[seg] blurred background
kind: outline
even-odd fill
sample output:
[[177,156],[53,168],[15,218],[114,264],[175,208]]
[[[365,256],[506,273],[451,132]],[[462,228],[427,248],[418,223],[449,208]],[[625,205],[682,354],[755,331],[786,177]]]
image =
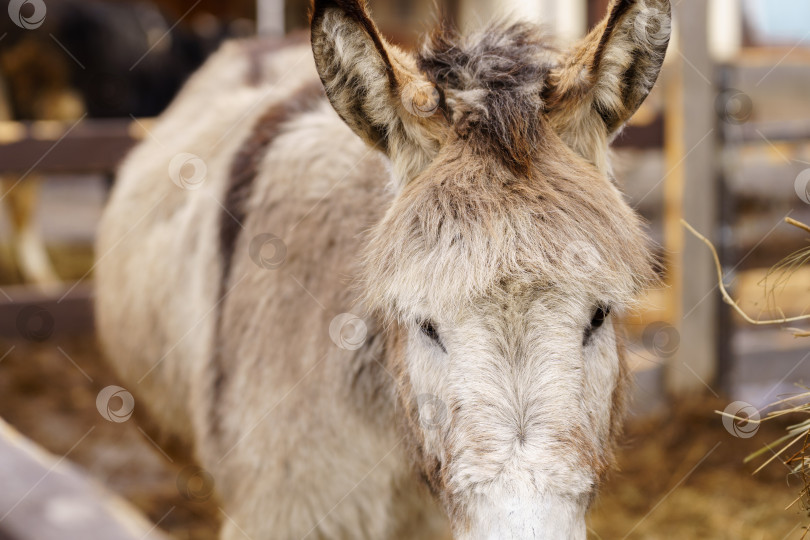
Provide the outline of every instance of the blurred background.
[[[776,450],[746,465],[743,458],[782,436],[795,417],[761,425],[724,421],[715,411],[761,416],[772,402],[806,391],[801,385],[810,378],[810,338],[797,338],[789,325],[751,325],[722,301],[711,251],[680,224],[683,218],[716,245],[729,293],[754,320],[793,317],[810,312],[810,269],[805,264],[810,232],[784,222],[787,217],[810,224],[810,3],[806,0],[680,0],[675,7],[674,38],[660,79],[650,98],[614,142],[616,177],[632,206],[645,218],[659,257],[662,285],[646,295],[638,309],[624,321],[635,380],[632,409],[617,471],[593,509],[588,533],[593,538],[802,538],[810,519],[799,495],[803,482],[777,459],[755,475],[751,473]],[[306,32],[309,0],[155,0],[147,1],[11,0],[0,23],[0,418],[0,539],[71,538],[71,527],[91,523],[97,538],[214,538],[222,516],[204,478],[170,458],[169,441],[155,440],[134,421],[105,420],[95,405],[100,390],[117,382],[100,358],[93,333],[92,292],[95,229],[119,160],[139,141],[188,77],[225,40]],[[565,45],[580,37],[605,16],[609,0],[444,0],[441,7],[465,31],[504,15],[541,22]],[[415,48],[437,19],[434,0],[369,0],[373,16],[385,35],[405,48]],[[798,253],[792,264],[777,266],[786,256]]]

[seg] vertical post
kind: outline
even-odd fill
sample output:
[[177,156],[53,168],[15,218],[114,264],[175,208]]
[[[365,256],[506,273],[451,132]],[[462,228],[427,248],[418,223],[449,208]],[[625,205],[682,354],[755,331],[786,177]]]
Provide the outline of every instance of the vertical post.
[[558,0],[534,0],[532,3],[537,11],[535,20],[546,26],[551,31],[554,33],[555,37],[560,37],[558,34],[558,25],[560,13],[560,8]]
[[705,245],[693,238],[687,238],[680,222],[681,216],[709,238],[716,240],[718,221],[717,177],[715,159],[716,141],[714,71],[709,51],[707,5],[706,0],[682,0],[674,5],[679,51],[674,51],[670,74],[673,80],[668,89],[666,119],[666,159],[668,175],[665,182],[665,247],[669,258],[669,281],[673,306],[671,310],[680,338],[677,354],[669,361],[665,371],[665,387],[671,396],[705,391],[715,380],[717,372],[719,294],[717,290],[713,261]]
[[480,28],[486,24],[486,22],[491,20],[499,15],[495,8],[495,3],[484,0],[460,0],[458,23],[463,33]]
[[563,44],[581,37],[586,33],[587,27],[588,0],[503,0],[499,2],[493,2],[489,0],[456,0],[460,5],[462,28],[469,29],[477,28],[489,21],[505,15],[540,23],[544,25],[558,37]]
[[[742,144],[742,129],[725,121],[718,121],[718,141],[720,147],[718,169],[718,187],[719,237],[716,245],[725,277],[733,270],[737,257],[737,248],[732,231],[732,225],[736,218],[735,205],[729,185],[729,180],[739,167]],[[718,324],[718,373],[716,379],[717,390],[729,395],[733,389],[730,374],[733,367],[734,353],[733,346],[734,322],[731,308],[723,303],[719,303]],[[736,71],[732,64],[722,64],[718,66],[718,95],[723,96],[728,95],[732,90],[732,81],[735,77]],[[726,285],[732,298],[735,294],[734,283]],[[724,113],[729,110],[724,108]]]
[[743,26],[742,3],[738,0],[710,0],[709,5],[709,44],[712,57],[717,61],[727,62],[736,57],[741,51],[743,40]]
[[588,29],[592,28],[600,22],[606,15],[609,4],[609,0],[588,0],[587,11],[587,23]]
[[285,0],[257,0],[257,32],[259,36],[276,37],[282,37],[285,33]]
[[584,36],[588,30],[587,19],[587,2],[584,0],[556,0],[556,12],[557,20],[556,29],[558,34],[564,41],[571,42]]

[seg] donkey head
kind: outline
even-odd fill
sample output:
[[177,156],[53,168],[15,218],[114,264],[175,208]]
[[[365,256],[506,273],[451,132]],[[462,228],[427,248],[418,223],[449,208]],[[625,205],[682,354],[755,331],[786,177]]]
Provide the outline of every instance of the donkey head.
[[625,369],[616,335],[615,318],[652,278],[650,258],[639,222],[609,178],[607,151],[609,141],[644,100],[658,76],[669,38],[669,0],[614,0],[606,20],[567,52],[555,50],[531,24],[496,25],[466,39],[444,29],[434,34],[416,56],[388,44],[368,16],[363,2],[352,0],[316,0],[313,13],[312,42],[316,64],[332,106],[357,135],[389,156],[394,196],[385,216],[371,232],[364,261],[363,289],[367,306],[388,322],[391,369],[396,375],[399,410],[416,469],[448,512],[457,538],[585,538],[585,512],[612,460],[612,449],[620,426]]

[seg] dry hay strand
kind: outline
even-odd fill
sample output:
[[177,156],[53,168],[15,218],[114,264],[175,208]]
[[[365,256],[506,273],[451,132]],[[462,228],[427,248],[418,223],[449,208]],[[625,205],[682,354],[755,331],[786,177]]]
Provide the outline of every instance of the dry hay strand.
[[[797,415],[809,417],[800,422],[787,427],[787,434],[768,444],[759,450],[750,454],[745,458],[744,462],[748,463],[770,453],[770,457],[757,468],[752,474],[756,474],[779,458],[791,471],[787,474],[800,478],[802,487],[798,495],[790,504],[785,507],[786,511],[800,502],[802,510],[810,516],[810,389],[803,387],[804,392],[773,403],[770,407],[788,404],[799,400],[800,404],[769,412],[765,418],[757,420],[749,418],[741,418],[719,411],[715,411],[720,415],[730,417],[740,421],[759,424],[789,415]],[[806,537],[810,529],[806,527],[801,540]],[[789,449],[793,449],[793,453],[788,453]],[[794,445],[801,443],[798,447]]]
[[[715,411],[720,415],[732,418],[738,421],[759,424],[788,415],[808,416],[808,418],[787,428],[787,434],[746,457],[744,462],[748,463],[770,452],[771,456],[755,470],[754,475],[780,458],[790,470],[789,474],[800,477],[803,486],[799,494],[785,510],[801,502],[802,509],[810,515],[810,388],[801,387],[806,391],[771,404],[767,408],[784,407],[779,410],[769,412],[764,419],[741,418],[721,411]],[[804,248],[784,258],[769,270],[761,283],[764,289],[769,308],[780,313],[781,318],[764,320],[750,317],[729,294],[725,286],[722,267],[716,249],[712,243],[684,220],[680,221],[694,235],[708,246],[713,256],[718,279],[718,285],[724,301],[749,323],[755,325],[778,325],[810,319],[810,313],[788,318],[775,302],[777,290],[785,287],[796,271],[810,261],[810,247]],[[810,226],[787,216],[785,222],[810,234]],[[810,337],[810,331],[794,328],[787,328],[796,337]],[[810,529],[806,527],[801,540],[807,536]],[[789,405],[798,401],[799,405]],[[793,454],[788,453],[793,448]]]
[[[783,290],[796,272],[810,261],[810,246],[797,251],[789,255],[780,261],[770,269],[762,280],[761,284],[765,291],[765,295],[767,299],[769,308],[778,310],[775,299],[777,291]],[[788,217],[784,220],[789,224],[806,232],[810,233],[810,226]],[[791,329],[796,337],[810,337],[810,331],[805,331],[797,329]]]
[[[730,295],[725,285],[722,266],[716,248],[710,240],[696,230],[685,220],[681,219],[682,225],[697,238],[707,245],[712,254],[717,275],[718,285],[724,302],[729,305],[748,323],[754,325],[779,325],[796,322],[810,320],[810,313],[792,317],[786,317],[783,311],[777,306],[773,306],[774,310],[778,311],[782,317],[775,319],[763,319],[750,317]],[[775,298],[776,287],[784,286],[795,271],[810,260],[810,248],[805,248],[784,259],[771,268],[763,281],[766,289],[766,297]],[[788,217],[784,219],[787,223],[810,233],[810,226]],[[793,328],[788,328],[795,337],[810,337],[810,331]],[[768,276],[777,276],[775,284],[768,288],[767,282]]]

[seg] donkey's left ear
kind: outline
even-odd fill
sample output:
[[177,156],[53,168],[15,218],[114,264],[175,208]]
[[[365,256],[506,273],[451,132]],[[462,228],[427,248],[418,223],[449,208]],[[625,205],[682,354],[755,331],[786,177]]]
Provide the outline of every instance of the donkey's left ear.
[[[618,131],[640,106],[651,90],[658,77],[671,36],[671,0],[612,0],[607,17],[563,57],[558,67],[551,71],[544,94],[548,116],[559,133],[574,149],[584,154],[594,151],[594,133],[601,134],[601,139],[609,138]],[[584,155],[590,159],[595,156]]]
[[398,182],[404,183],[417,174],[435,155],[445,132],[440,109],[440,92],[418,69],[413,57],[387,42],[380,34],[368,15],[364,0],[315,0],[312,13],[311,28],[312,48],[317,69],[331,104],[344,121],[371,146],[380,149],[391,159]]

